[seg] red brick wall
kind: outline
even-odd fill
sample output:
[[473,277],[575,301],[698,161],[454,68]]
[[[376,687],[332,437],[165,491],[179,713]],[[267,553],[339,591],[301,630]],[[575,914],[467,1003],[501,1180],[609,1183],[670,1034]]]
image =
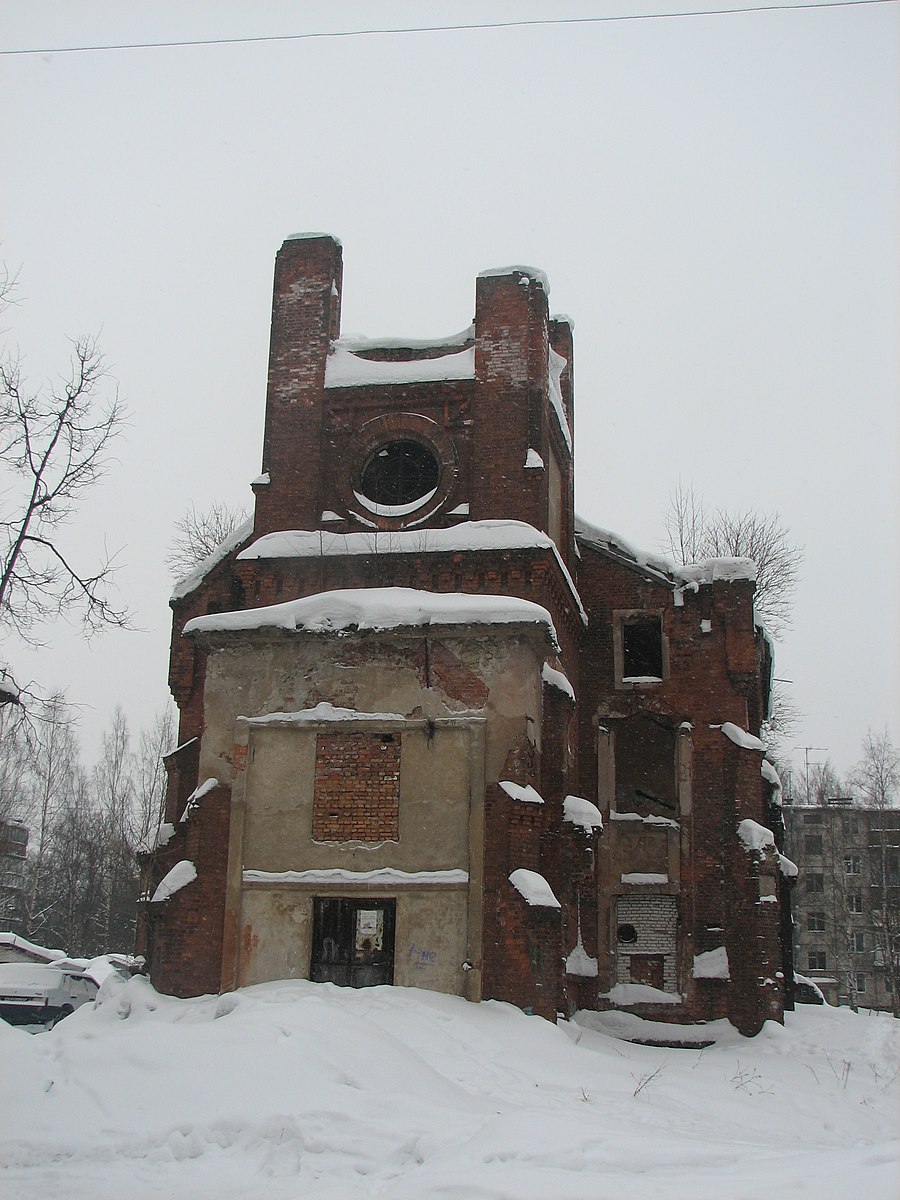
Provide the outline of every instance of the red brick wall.
[[384,735],[361,733],[319,733],[316,740],[315,781],[312,836],[315,841],[360,841],[369,842],[396,841],[399,837],[399,800],[401,734]]

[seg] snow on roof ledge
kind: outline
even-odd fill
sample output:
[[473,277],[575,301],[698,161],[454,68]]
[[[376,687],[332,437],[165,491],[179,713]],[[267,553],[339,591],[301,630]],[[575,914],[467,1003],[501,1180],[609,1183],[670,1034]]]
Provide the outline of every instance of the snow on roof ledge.
[[414,529],[401,531],[334,533],[327,531],[288,530],[271,533],[257,539],[237,555],[240,560],[277,558],[328,557],[332,556],[416,553],[478,552],[484,550],[549,550],[554,556],[570,590],[582,622],[587,625],[587,616],[572,578],[552,537],[525,522],[505,518],[463,522],[446,529]]
[[514,274],[519,274],[527,277],[540,285],[546,294],[549,294],[549,284],[547,275],[543,270],[525,265],[509,265],[511,266],[492,268],[479,272],[477,279],[485,278],[502,277]]
[[512,872],[509,877],[509,881],[520,894],[529,906],[561,909],[560,903],[554,894],[547,880],[537,872],[520,868]]
[[436,357],[405,360],[389,360],[361,357],[340,343],[335,343],[326,361],[325,376],[325,388],[334,388],[386,384],[396,384],[475,379],[475,353],[472,347]]
[[187,596],[202,582],[206,575],[234,549],[250,536],[253,530],[253,518],[251,517],[237,528],[209,555],[205,558],[187,575],[175,584],[170,600],[176,601]]
[[330,240],[340,247],[342,244],[339,238],[332,234],[323,232],[296,232],[285,237],[284,242],[307,240],[327,239]]
[[589,831],[603,828],[602,816],[597,806],[591,801],[572,795],[568,795],[564,798],[563,807],[563,817],[564,821],[581,827]]
[[661,555],[642,550],[614,532],[592,524],[576,514],[576,537],[586,543],[604,551],[615,557],[633,562],[637,567],[662,577],[670,584],[674,582],[678,588],[695,590],[701,585],[709,585],[715,582],[756,581],[757,568],[755,562],[747,558],[715,558],[692,564],[677,565]]
[[183,631],[185,635],[280,629],[292,633],[344,634],[359,631],[381,631],[406,628],[477,625],[512,624],[543,626],[552,644],[556,646],[556,633],[549,612],[535,603],[513,597],[429,592],[397,587],[335,590],[261,608],[213,614],[194,618],[186,623]]
[[769,847],[775,847],[774,833],[766,827],[751,819],[743,819],[737,827],[737,834],[744,848],[748,852],[754,851],[762,853]]
[[536,804],[544,804],[544,799],[531,784],[519,785],[512,781],[502,780],[498,784],[511,798],[520,802]]
[[799,874],[799,869],[797,865],[785,855],[779,851],[778,855],[779,865],[779,869],[782,875],[786,878],[796,878]]
[[545,662],[542,667],[541,673],[541,677],[544,683],[557,689],[567,696],[574,702],[576,698],[571,682],[563,672],[550,666],[550,664]]
[[188,860],[181,860],[175,864],[160,882],[151,898],[151,903],[157,903],[167,900],[172,896],[197,878],[197,871],[194,863]]
[[728,739],[741,748],[765,753],[767,746],[757,737],[744,730],[733,722],[725,722],[720,724],[711,724],[710,729],[719,729]]

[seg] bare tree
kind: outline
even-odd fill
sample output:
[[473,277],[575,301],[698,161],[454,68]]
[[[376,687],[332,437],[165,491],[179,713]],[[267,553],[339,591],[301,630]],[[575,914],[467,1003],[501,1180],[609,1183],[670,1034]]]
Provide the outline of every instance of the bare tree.
[[113,605],[108,596],[113,561],[106,557],[94,570],[85,570],[74,562],[60,542],[60,527],[70,518],[87,491],[105,475],[110,446],[122,423],[123,413],[117,397],[104,401],[99,396],[105,373],[102,358],[93,339],[81,339],[74,344],[70,373],[61,385],[31,392],[22,379],[18,361],[8,358],[0,363],[0,462],[5,480],[0,515],[0,624],[28,638],[36,625],[63,611],[79,610],[88,629],[126,624],[127,612]]
[[176,580],[183,578],[239,531],[250,518],[247,509],[232,508],[217,501],[206,512],[198,512],[192,504],[176,524],[173,538],[166,556],[166,563]]
[[858,790],[864,803],[874,808],[883,809],[894,807],[900,795],[900,752],[894,745],[887,728],[881,734],[875,735],[869,729],[863,742],[863,755],[851,774],[852,782]]
[[794,779],[794,802],[800,806],[824,807],[829,800],[846,797],[850,789],[849,784],[842,780],[830,761],[828,758],[819,764],[810,764],[808,771],[798,771]]
[[155,843],[158,836],[164,813],[167,779],[163,758],[175,746],[176,728],[175,712],[171,705],[156,715],[151,726],[141,732],[138,751],[135,757],[135,790],[132,823],[131,844],[133,850]]
[[61,695],[57,694],[50,698],[44,708],[39,737],[31,752],[31,842],[29,858],[29,878],[25,917],[27,937],[38,937],[47,921],[45,876],[56,814],[72,786],[72,769],[78,758],[78,747],[74,736],[71,716]]
[[777,638],[790,626],[794,593],[804,555],[803,549],[793,542],[779,515],[749,509],[736,513],[719,508],[712,515],[691,486],[685,487],[680,482],[671,494],[670,507],[665,520],[668,553],[680,564],[716,557],[744,557],[753,559],[757,567],[755,610],[771,635]]

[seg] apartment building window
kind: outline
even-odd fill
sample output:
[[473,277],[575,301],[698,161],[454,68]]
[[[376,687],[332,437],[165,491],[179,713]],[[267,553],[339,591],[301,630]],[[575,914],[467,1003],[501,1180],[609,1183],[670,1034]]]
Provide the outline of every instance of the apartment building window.
[[806,835],[804,841],[804,848],[806,853],[814,855],[821,855],[823,850],[823,840],[821,835]]
[[855,914],[861,914],[863,911],[863,898],[861,893],[851,893],[848,898],[849,904],[849,912]]
[[855,816],[844,816],[842,819],[842,829],[844,833],[858,833],[860,828],[859,823],[859,818]]
[[826,970],[826,952],[823,950],[817,950],[808,952],[808,970],[813,971],[822,971]]
[[825,913],[821,911],[812,911],[807,914],[807,930],[811,932],[824,932],[825,928]]
[[856,973],[855,978],[855,989],[858,995],[867,991],[867,977],[865,973]]
[[864,952],[866,948],[864,932],[859,931],[853,933],[851,937],[851,947],[854,952]]
[[805,876],[805,890],[809,893],[824,893],[824,876],[820,873],[807,873]]
[[854,876],[861,874],[861,855],[849,855],[844,858],[844,864],[845,874]]

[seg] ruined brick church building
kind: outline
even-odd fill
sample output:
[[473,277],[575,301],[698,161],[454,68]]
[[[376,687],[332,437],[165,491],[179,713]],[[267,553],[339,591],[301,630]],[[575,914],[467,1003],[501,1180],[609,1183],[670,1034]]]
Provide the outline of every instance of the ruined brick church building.
[[549,316],[544,276],[523,266],[485,272],[476,280],[475,323],[458,337],[430,342],[340,340],[342,248],[331,236],[289,238],[277,255],[263,452],[252,520],[177,587],[169,683],[180,711],[180,745],[168,758],[168,806],[156,845],[144,853],[138,941],[157,988],[186,997],[284,977],[358,986],[387,982],[506,1001],[547,1017],[581,1008],[622,1008],[658,1021],[693,1022],[728,1016],[747,1035],[781,1016],[786,999],[787,862],[777,849],[779,792],[757,736],[768,700],[772,655],[753,614],[754,568],[746,560],[719,560],[677,569],[574,517],[573,340],[568,320]]

